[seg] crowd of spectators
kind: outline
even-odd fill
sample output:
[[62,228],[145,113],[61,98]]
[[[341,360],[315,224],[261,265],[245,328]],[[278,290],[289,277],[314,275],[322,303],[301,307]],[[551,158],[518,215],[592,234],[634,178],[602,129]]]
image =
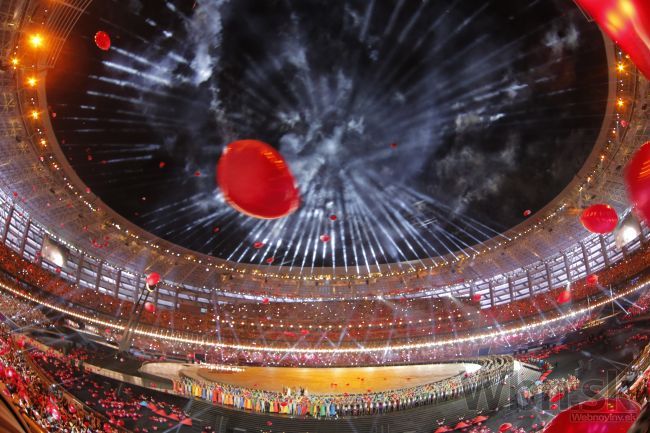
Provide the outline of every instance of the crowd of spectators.
[[133,431],[164,431],[171,427],[178,428],[192,425],[191,417],[182,409],[183,401],[163,393],[131,385],[127,385],[111,379],[89,373],[84,369],[79,356],[82,352],[74,352],[65,356],[53,351],[46,352],[34,351],[31,358],[68,391],[94,410],[105,415],[109,420],[110,424],[126,428]]
[[[290,345],[297,343],[317,344],[324,341],[335,341],[339,344],[362,342],[367,345],[388,340],[395,342],[410,341],[435,335],[439,337],[452,336],[472,330],[485,329],[491,326],[521,323],[541,314],[552,318],[559,313],[557,297],[566,287],[559,287],[548,292],[488,308],[480,309],[478,303],[467,299],[421,298],[290,303],[280,302],[231,302],[204,306],[206,311],[192,313],[183,302],[175,309],[159,308],[154,313],[144,312],[141,318],[142,325],[174,330],[180,335],[216,334],[221,341],[243,343],[264,340]],[[132,311],[134,302],[116,297],[106,291],[71,285],[56,274],[43,269],[39,264],[26,261],[5,246],[0,246],[0,267],[8,274],[66,303],[70,302],[92,314],[110,316],[113,320],[124,321]],[[571,297],[575,303],[604,296],[602,286],[613,284],[644,269],[650,252],[644,249],[634,253],[612,267],[598,272],[598,282],[587,279],[571,282]]]
[[0,324],[0,376],[9,393],[12,400],[21,413],[34,422],[45,432],[80,433],[109,433],[115,430],[109,425],[104,426],[101,420],[91,412],[65,398],[60,391],[36,372],[29,363],[24,346],[24,341],[13,337],[5,324]]

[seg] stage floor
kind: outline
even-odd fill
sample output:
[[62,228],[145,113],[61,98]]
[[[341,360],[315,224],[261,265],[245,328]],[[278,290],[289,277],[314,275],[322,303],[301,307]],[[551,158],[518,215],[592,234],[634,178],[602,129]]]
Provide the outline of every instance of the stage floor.
[[311,395],[320,394],[332,394],[378,392],[416,386],[434,382],[465,372],[473,372],[481,367],[477,364],[464,364],[438,364],[403,366],[333,368],[297,368],[275,367],[242,367],[244,371],[240,372],[225,372],[213,371],[197,366],[186,365],[178,372],[192,378],[270,391],[282,391],[282,387],[289,386],[292,390],[298,387],[305,387]]

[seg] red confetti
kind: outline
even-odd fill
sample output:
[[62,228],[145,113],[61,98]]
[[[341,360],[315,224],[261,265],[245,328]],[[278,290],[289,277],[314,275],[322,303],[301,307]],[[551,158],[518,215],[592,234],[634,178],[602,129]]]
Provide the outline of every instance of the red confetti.
[[255,242],[253,245],[253,246],[255,249],[259,249],[263,247],[264,245],[264,243],[262,242]]
[[270,303],[270,302],[269,298],[263,298],[262,303],[266,305]]
[[392,149],[396,149],[398,145],[396,144],[398,143],[391,143],[390,146]]
[[87,155],[87,159],[88,161],[92,161],[93,160],[93,156],[91,155]]
[[86,187],[86,193],[90,193],[91,191],[92,190],[88,187]]
[[330,215],[329,219],[332,221],[336,221],[337,220],[337,216],[335,215]]
[[159,164],[159,168],[161,168],[161,169],[165,167],[166,163],[163,161],[162,160]]
[[323,242],[327,242],[330,241],[331,237],[329,236],[330,235],[324,234],[320,236],[320,240]]
[[197,171],[194,172],[194,176],[197,177],[201,176],[201,172],[197,170]]
[[530,216],[532,213],[533,212],[529,209],[528,209],[524,211],[523,214],[526,217]]
[[625,120],[621,120],[620,123],[621,127],[626,128],[628,126],[628,122]]
[[270,257],[266,259],[266,263],[271,264],[274,262],[275,258],[274,257]]
[[220,231],[220,228],[218,227],[214,227],[213,229],[213,233],[216,233]]

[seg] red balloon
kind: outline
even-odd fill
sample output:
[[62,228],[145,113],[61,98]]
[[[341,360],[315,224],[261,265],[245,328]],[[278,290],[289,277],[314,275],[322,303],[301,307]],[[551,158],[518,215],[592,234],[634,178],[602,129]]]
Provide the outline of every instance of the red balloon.
[[621,398],[619,399],[605,399],[585,402],[572,407],[558,414],[548,425],[543,433],[626,433],[640,412],[640,408],[638,404],[627,399]]
[[532,213],[533,212],[529,209],[526,209],[523,213],[524,216],[527,217],[531,215]]
[[646,142],[639,149],[628,164],[625,170],[625,181],[629,198],[636,210],[637,215],[647,223],[650,222],[650,178],[648,168],[650,161],[650,142]]
[[577,4],[598,23],[602,30],[612,38],[630,57],[645,76],[650,79],[650,43],[648,39],[650,32],[650,3],[646,0],[577,0]]
[[217,182],[223,193],[226,201],[235,209],[249,216],[264,219],[275,219],[287,216],[292,213],[300,206],[300,196],[293,176],[281,154],[268,144],[257,140],[240,140],[229,144],[224,150],[217,166]]
[[610,233],[615,229],[618,223],[618,216],[615,210],[611,206],[604,204],[594,204],[583,211],[580,217],[580,220],[583,226],[589,231],[593,233],[603,234]]
[[563,290],[557,298],[557,303],[559,304],[563,304],[571,301],[571,292],[568,290]]
[[160,276],[157,272],[153,272],[147,276],[146,280],[146,284],[151,287],[152,287],[158,284],[160,280]]
[[598,276],[599,275],[593,274],[586,276],[586,280],[587,284],[592,285],[597,285],[599,281]]
[[499,428],[499,432],[504,432],[512,428],[512,424],[510,423],[503,423]]
[[562,392],[559,393],[554,395],[550,398],[550,401],[554,403],[559,401],[564,397],[564,393],[560,393]]
[[104,51],[110,50],[109,49],[111,45],[111,41],[110,37],[106,32],[102,31],[98,31],[94,36],[94,41],[98,48]]
[[146,311],[150,313],[154,313],[155,311],[155,306],[154,304],[150,302],[146,302],[144,305],[145,312]]

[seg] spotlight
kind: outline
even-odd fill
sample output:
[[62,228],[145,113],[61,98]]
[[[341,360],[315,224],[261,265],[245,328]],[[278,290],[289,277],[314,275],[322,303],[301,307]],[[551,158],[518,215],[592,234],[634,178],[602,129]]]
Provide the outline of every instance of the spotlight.
[[37,83],[37,78],[32,76],[27,79],[27,85],[30,87],[35,87]]
[[632,211],[630,211],[623,219],[621,223],[615,233],[615,243],[617,248],[621,249],[626,245],[631,242],[639,236],[641,232],[641,228],[637,220]]
[[32,110],[30,114],[31,118],[38,121],[40,114],[37,110]]
[[34,48],[38,48],[42,47],[44,40],[42,36],[38,33],[31,35],[29,38],[29,44]]

